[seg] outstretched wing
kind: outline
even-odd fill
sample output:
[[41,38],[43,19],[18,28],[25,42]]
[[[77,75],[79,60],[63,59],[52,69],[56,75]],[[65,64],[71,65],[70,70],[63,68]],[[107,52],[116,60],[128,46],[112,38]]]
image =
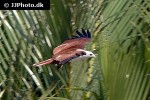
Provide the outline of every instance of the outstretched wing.
[[76,58],[86,53],[83,51],[85,50],[81,51],[83,50],[79,50],[76,48],[71,48],[73,49],[68,49],[63,52],[57,54],[52,58],[56,61],[59,62],[60,65],[64,64],[70,61],[71,60]]
[[73,36],[72,39],[68,40],[67,40],[60,45],[56,47],[53,51],[53,53],[54,55],[62,51],[70,48],[74,48],[83,49],[86,43],[90,41],[91,35],[89,31],[87,29],[87,33],[84,29],[82,29],[82,33],[78,31],[75,32],[79,35],[77,36]]
[[33,64],[33,66],[40,66],[49,64],[53,63],[53,59],[50,59],[43,61]]

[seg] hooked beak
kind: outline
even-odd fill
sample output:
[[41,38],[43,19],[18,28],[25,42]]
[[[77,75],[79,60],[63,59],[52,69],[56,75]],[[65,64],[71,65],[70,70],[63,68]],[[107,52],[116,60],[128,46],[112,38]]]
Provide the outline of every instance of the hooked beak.
[[93,58],[97,57],[93,54],[92,57]]

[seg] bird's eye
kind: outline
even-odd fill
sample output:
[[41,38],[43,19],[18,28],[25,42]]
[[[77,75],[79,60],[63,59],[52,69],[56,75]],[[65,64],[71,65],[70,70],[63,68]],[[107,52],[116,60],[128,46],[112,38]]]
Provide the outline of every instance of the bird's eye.
[[92,56],[92,54],[89,55]]

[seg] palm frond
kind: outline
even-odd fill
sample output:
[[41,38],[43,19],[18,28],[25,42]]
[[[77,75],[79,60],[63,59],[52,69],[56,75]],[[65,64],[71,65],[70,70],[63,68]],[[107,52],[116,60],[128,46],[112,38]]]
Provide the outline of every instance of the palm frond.
[[[85,0],[81,1],[67,0],[51,0],[51,10],[47,11],[34,10],[26,11],[28,10],[16,11],[17,10],[0,11],[0,77],[0,98],[4,99],[14,99],[18,98],[25,99],[59,99],[66,100],[70,99],[74,100],[91,99],[104,100],[108,99],[115,100],[145,100],[150,98],[149,94],[150,86],[149,76],[150,72],[150,34],[149,36],[150,30],[149,26],[150,20],[150,16],[149,11],[150,5],[148,0],[132,0],[128,1],[116,0]],[[97,57],[84,61],[80,61],[63,66],[62,70],[58,71],[54,65],[48,65],[36,68],[31,65],[34,63],[47,59],[51,57],[53,48],[60,44],[65,40],[70,38],[73,36],[73,38],[84,37],[92,37],[92,42],[84,49],[87,49],[97,53]],[[78,36],[74,36],[77,32]],[[82,29],[88,30],[86,32]],[[84,34],[80,34],[81,31]]]

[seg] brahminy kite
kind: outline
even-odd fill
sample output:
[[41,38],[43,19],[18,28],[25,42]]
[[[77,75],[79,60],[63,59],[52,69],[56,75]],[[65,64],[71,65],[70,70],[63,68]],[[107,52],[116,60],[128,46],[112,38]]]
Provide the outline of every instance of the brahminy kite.
[[54,47],[53,54],[52,58],[49,59],[44,61],[33,64],[33,66],[40,66],[50,64],[54,64],[58,65],[58,68],[61,68],[59,67],[69,62],[74,61],[80,59],[91,58],[96,56],[90,51],[83,50],[84,47],[86,43],[90,41],[91,37],[91,35],[89,31],[87,30],[86,32],[83,28],[82,31],[82,32],[77,31],[75,32],[79,35],[77,36],[73,36],[72,39],[67,40],[60,45],[55,48]]

